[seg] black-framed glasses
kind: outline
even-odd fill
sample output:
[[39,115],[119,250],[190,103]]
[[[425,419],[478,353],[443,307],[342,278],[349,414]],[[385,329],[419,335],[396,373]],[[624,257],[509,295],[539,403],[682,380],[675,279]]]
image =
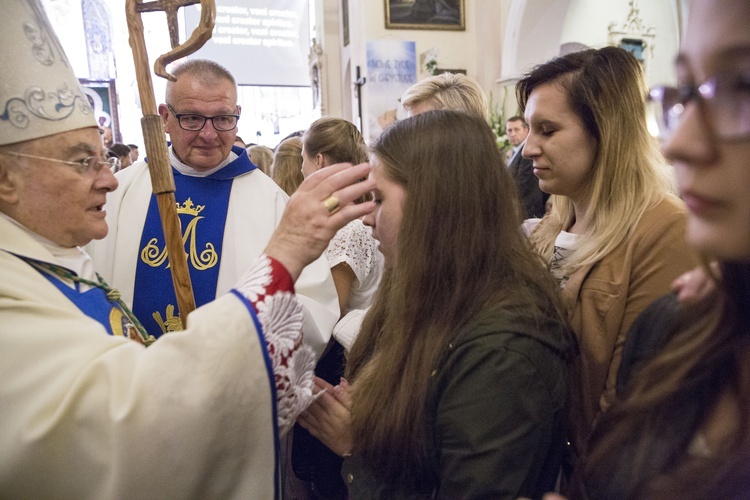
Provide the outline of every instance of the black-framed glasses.
[[207,120],[211,120],[214,129],[218,131],[227,131],[235,129],[240,115],[236,114],[232,114],[211,116],[205,116],[197,114],[189,114],[191,113],[177,114],[170,104],[166,104],[168,108],[178,121],[179,125],[183,130],[190,131],[199,131],[203,129]]
[[26,158],[55,162],[68,165],[76,169],[81,175],[95,177],[104,166],[117,169],[120,165],[119,158],[114,157],[108,158],[104,158],[97,156],[90,156],[78,161],[70,161],[53,158],[27,154],[10,151],[0,152],[2,154]]
[[735,140],[750,137],[750,73],[726,73],[715,75],[700,85],[682,85],[677,87],[659,86],[652,88],[648,95],[648,99],[655,113],[661,134],[666,137],[670,136],[678,126],[687,104],[694,99],[705,104],[706,115],[717,138],[724,140]]

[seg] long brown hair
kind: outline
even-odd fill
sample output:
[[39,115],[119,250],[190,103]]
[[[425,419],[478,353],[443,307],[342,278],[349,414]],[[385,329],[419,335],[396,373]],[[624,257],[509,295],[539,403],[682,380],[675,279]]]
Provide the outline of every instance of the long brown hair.
[[346,375],[353,381],[352,424],[356,453],[386,480],[413,488],[433,484],[436,472],[428,467],[432,440],[428,402],[430,374],[437,366],[442,351],[464,328],[488,310],[525,304],[538,318],[561,317],[556,301],[556,286],[543,264],[531,249],[521,229],[522,219],[517,194],[490,128],[481,118],[455,111],[440,110],[424,113],[392,125],[381,135],[371,150],[382,166],[385,176],[403,187],[406,192],[394,266],[386,270],[375,300],[349,356]]
[[[668,342],[655,358],[636,374],[626,398],[607,412],[591,437],[588,452],[576,483],[590,498],[738,498],[750,494],[750,434],[750,387],[741,378],[741,365],[750,348],[750,262],[724,262],[718,292],[706,299],[699,306],[682,309]],[[709,457],[691,456],[689,447],[719,399],[729,388],[740,408],[737,430]]]

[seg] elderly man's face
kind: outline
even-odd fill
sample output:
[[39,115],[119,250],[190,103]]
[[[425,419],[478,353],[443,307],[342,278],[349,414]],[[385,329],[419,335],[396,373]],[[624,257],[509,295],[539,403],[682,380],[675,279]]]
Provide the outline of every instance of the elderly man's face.
[[198,131],[189,131],[181,128],[175,114],[191,114],[209,117],[223,115],[239,114],[240,110],[236,103],[237,99],[236,86],[230,81],[223,79],[217,81],[210,85],[205,85],[197,78],[188,74],[181,74],[175,83],[171,84],[167,92],[167,103],[173,108],[174,113],[170,111],[166,105],[161,105],[159,111],[164,120],[165,131],[169,134],[175,154],[182,162],[198,170],[209,170],[217,166],[228,157],[237,134],[237,129],[221,131],[215,129],[211,120],[207,120],[203,128]]
[[[74,166],[47,160],[1,155],[0,161],[9,163],[2,168],[8,175],[2,180],[3,188],[0,192],[0,206],[6,214],[38,234],[62,246],[70,247],[87,245],[92,239],[100,239],[106,236],[108,229],[103,208],[106,200],[106,194],[117,188],[117,182],[111,170],[105,165],[97,171],[81,172]],[[73,162],[77,162],[91,156],[103,157],[102,141],[97,128],[91,127],[62,133],[26,142],[16,152],[24,154]]]

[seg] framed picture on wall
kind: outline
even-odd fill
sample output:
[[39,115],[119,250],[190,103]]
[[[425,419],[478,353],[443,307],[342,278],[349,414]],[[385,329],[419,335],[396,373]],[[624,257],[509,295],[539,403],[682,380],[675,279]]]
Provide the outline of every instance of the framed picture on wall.
[[461,74],[466,75],[467,73],[465,69],[451,69],[437,68],[434,73],[435,75],[439,75],[444,73]]
[[632,53],[637,60],[643,65],[644,63],[644,40],[640,39],[632,38],[624,38],[620,40],[619,47],[624,49]]
[[[99,126],[110,131],[112,143],[118,142],[122,142],[122,136],[119,128],[119,124],[117,108],[117,97],[114,79],[103,80],[79,79],[85,94],[86,94],[93,109],[95,117]],[[105,131],[105,138],[107,134]]]
[[465,30],[465,0],[385,0],[385,28],[390,29],[415,29],[438,30]]

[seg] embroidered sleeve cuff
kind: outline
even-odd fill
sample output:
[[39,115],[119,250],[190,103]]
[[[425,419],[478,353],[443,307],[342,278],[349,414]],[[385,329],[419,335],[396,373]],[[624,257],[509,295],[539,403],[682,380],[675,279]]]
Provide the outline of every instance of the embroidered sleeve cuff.
[[276,387],[277,407],[277,422],[282,435],[290,429],[296,418],[310,403],[312,399],[313,373],[315,364],[315,356],[312,350],[302,342],[303,311],[294,294],[294,288],[291,276],[281,263],[265,255],[261,255],[254,265],[247,271],[238,284],[236,290],[251,303],[257,314],[273,369]]
[[286,268],[281,263],[275,259],[264,254],[261,256],[264,257],[270,262],[272,282],[268,288],[267,294],[272,294],[278,292],[287,291],[293,293],[295,292],[294,283],[290,274]]
[[266,297],[285,292],[294,293],[294,284],[291,275],[281,263],[274,259],[262,254],[240,279],[237,284],[236,290],[249,300],[257,312],[258,309],[257,304],[265,300]]

